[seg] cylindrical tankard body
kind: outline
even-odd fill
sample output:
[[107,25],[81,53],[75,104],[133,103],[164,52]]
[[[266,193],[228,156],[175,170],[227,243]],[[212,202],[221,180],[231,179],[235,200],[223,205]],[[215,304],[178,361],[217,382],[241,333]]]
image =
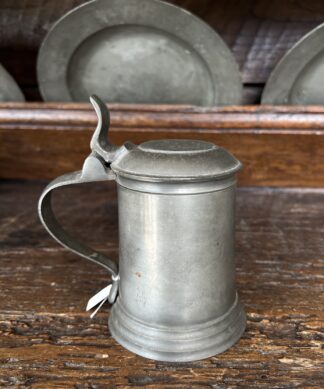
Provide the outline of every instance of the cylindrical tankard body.
[[[81,172],[73,173],[51,183],[42,196],[40,202],[40,216],[48,231],[65,246],[87,258],[103,265],[112,273],[114,282],[108,299],[113,304],[109,319],[109,325],[112,336],[126,348],[142,356],[165,361],[190,361],[212,356],[227,349],[239,339],[245,329],[245,313],[235,290],[234,240],[235,174],[241,167],[241,163],[225,150],[209,142],[194,140],[152,140],[137,146],[128,143],[118,149],[110,145],[102,135],[105,131],[104,125],[108,126],[107,114],[100,102],[94,99],[93,103],[99,116],[99,124],[91,143],[93,153],[87,159]],[[118,192],[119,228],[119,268],[101,254],[94,252],[68,236],[57,223],[50,206],[50,191],[62,185],[101,180],[116,179]]]

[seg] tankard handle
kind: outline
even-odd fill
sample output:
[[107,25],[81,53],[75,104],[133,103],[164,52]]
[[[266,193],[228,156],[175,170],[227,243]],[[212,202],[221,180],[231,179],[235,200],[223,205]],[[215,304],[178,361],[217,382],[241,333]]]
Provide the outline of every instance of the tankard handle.
[[82,170],[60,176],[51,182],[44,190],[39,200],[38,207],[39,216],[42,223],[51,236],[66,248],[79,255],[106,268],[111,273],[113,280],[112,292],[108,301],[114,300],[112,294],[116,295],[118,287],[118,268],[115,263],[104,255],[94,250],[80,242],[68,234],[62,227],[57,220],[52,209],[51,202],[51,195],[53,190],[65,186],[98,181],[115,180],[115,173],[110,169],[109,164],[113,161],[121,154],[128,150],[130,144],[126,144],[119,148],[110,144],[108,140],[108,131],[110,123],[110,117],[109,112],[105,104],[97,96],[91,96],[90,100],[96,112],[98,119],[98,125],[92,137],[90,145],[92,151],[85,161]]

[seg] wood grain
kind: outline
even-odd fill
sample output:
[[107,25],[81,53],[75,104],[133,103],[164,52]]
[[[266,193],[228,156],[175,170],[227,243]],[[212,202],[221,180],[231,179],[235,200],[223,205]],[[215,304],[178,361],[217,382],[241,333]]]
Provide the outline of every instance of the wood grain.
[[[259,102],[262,87],[276,64],[293,44],[305,34],[324,21],[324,2],[317,0],[283,1],[251,0],[173,0],[172,2],[192,12],[207,22],[213,29],[217,31],[231,49],[240,67],[243,81],[246,86],[244,96],[244,104]],[[42,40],[52,25],[56,21],[70,9],[86,2],[86,0],[35,0],[31,1],[11,0],[1,0],[0,5],[0,61],[14,77],[23,89],[27,99],[39,100],[40,96],[37,89],[36,74],[36,62],[37,52]],[[24,66],[20,66],[23,58]]]
[[[324,326],[323,239],[324,191],[303,189],[239,189],[237,199],[236,236],[237,262],[237,285],[248,316],[247,330],[241,340],[234,347],[222,354],[202,361],[181,364],[156,362],[139,357],[125,350],[112,339],[107,328],[107,305],[92,321],[84,310],[88,298],[107,283],[107,274],[104,270],[68,252],[53,241],[41,226],[36,214],[36,202],[45,183],[1,182],[0,187],[1,219],[0,224],[1,252],[0,286],[1,290],[0,337],[0,383],[3,387],[62,388],[182,388],[212,388],[216,389],[239,388],[322,388],[324,384],[323,330]],[[109,183],[64,189],[55,195],[55,207],[66,228],[117,260],[117,208],[115,187]]]
[[[112,123],[110,138],[112,142],[119,145],[128,140],[138,144],[148,139],[175,138],[187,138],[208,140],[226,148],[244,163],[244,169],[239,176],[240,185],[248,185],[324,187],[324,107],[251,107],[199,108],[187,106],[157,106],[111,105]],[[0,105],[0,177],[5,178],[38,179],[50,179],[67,172],[80,169],[84,159],[89,153],[89,142],[96,124],[96,117],[89,104],[7,104]]]

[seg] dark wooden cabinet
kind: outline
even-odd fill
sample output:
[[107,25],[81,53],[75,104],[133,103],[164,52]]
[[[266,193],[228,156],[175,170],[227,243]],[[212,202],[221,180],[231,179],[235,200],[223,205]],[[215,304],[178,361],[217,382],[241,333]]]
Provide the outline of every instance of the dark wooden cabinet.
[[[208,139],[228,148],[243,161],[245,168],[239,178],[240,185],[297,186],[322,187],[324,182],[323,139],[324,117],[322,107],[249,107],[205,108],[168,106],[133,106],[112,104],[112,138],[117,144],[127,140],[138,142],[153,138],[174,137]],[[52,0],[5,0],[0,2],[0,61],[15,78],[29,101],[34,100],[40,103],[12,104],[0,104],[0,134],[2,150],[0,157],[0,178],[32,178],[49,179],[68,170],[78,169],[87,153],[89,140],[95,125],[95,117],[87,104],[41,104],[36,78],[36,63],[37,51],[46,33],[56,20],[70,9],[85,2],[85,0],[63,0],[59,2]],[[219,33],[231,49],[240,67],[244,89],[244,104],[259,103],[262,90],[266,81],[275,65],[297,40],[324,20],[324,2],[312,0],[289,1],[239,0],[177,0],[173,2],[189,10],[200,17]]]

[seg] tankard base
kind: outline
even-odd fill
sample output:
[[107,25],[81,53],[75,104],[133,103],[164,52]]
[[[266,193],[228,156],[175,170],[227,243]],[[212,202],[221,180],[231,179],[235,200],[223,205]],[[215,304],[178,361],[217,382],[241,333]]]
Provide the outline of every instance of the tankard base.
[[222,316],[209,322],[193,326],[172,328],[161,326],[157,327],[137,320],[124,310],[119,298],[112,308],[109,320],[109,326],[111,334],[115,340],[127,349],[141,356],[156,360],[171,362],[182,362],[199,360],[213,356],[226,350],[237,342],[245,330],[246,320],[244,309],[239,300],[237,295],[236,300],[229,310]]

